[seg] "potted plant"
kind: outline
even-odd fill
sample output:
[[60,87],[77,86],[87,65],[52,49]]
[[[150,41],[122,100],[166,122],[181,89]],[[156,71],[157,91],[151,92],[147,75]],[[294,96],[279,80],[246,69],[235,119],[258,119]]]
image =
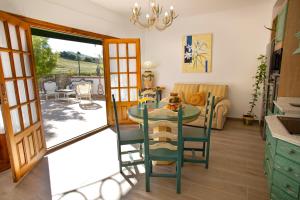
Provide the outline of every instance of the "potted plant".
[[256,73],[255,77],[254,75],[255,82],[253,85],[253,92],[251,96],[251,99],[249,103],[249,110],[246,115],[245,113],[243,116],[243,118],[244,124],[249,125],[253,124],[254,121],[256,116],[253,112],[253,110],[256,105],[258,98],[261,94],[261,85],[263,84],[266,77],[266,71],[267,67],[266,63],[267,57],[263,55],[260,55],[257,59],[259,64],[258,65]]

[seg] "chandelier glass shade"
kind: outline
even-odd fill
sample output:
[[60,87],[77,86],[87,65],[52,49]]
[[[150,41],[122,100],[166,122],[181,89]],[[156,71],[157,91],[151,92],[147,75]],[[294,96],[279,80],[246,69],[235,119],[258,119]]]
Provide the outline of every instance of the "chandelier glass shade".
[[161,31],[164,30],[169,27],[177,16],[172,5],[169,10],[170,11],[165,11],[164,15],[162,17],[162,10],[163,10],[161,6],[153,1],[149,0],[149,10],[148,12],[145,16],[146,20],[142,22],[141,19],[142,13],[141,8],[142,7],[137,4],[139,3],[135,3],[133,8],[132,9],[132,14],[130,18],[130,21],[134,24],[136,24],[142,27],[147,28],[155,27],[157,29]]

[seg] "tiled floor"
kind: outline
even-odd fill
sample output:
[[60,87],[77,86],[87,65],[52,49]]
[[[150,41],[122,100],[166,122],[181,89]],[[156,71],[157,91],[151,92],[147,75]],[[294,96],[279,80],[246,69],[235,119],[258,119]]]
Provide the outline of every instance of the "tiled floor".
[[[142,165],[135,169],[131,169],[131,173],[138,173],[132,177],[124,176],[118,173],[118,167],[116,145],[116,136],[113,131],[109,129],[63,149],[49,155],[28,175],[18,184],[13,184],[10,175],[9,171],[0,174],[0,199],[6,200],[31,199],[29,200],[42,199],[61,199],[65,200],[90,199],[186,199],[213,200],[261,200],[268,199],[266,178],[265,178],[263,169],[264,143],[261,139],[257,126],[248,127],[243,125],[242,122],[232,120],[227,123],[224,130],[220,131],[213,131],[212,137],[211,156],[209,170],[205,169],[203,165],[186,163],[182,172],[182,194],[178,195],[175,188],[175,180],[162,178],[151,178],[151,192],[146,194],[144,186],[144,169]],[[154,167],[154,170],[164,171],[171,170],[170,167]],[[129,174],[128,169],[123,172]],[[133,148],[131,145],[126,148]]]
[[98,128],[107,124],[106,109],[106,104],[104,100],[93,100],[91,104],[89,100],[83,100],[79,102],[74,99],[69,100],[71,101],[50,99],[48,100],[43,100],[41,101],[43,121],[44,123],[45,136],[47,147],[50,147],[67,140],[92,130]]

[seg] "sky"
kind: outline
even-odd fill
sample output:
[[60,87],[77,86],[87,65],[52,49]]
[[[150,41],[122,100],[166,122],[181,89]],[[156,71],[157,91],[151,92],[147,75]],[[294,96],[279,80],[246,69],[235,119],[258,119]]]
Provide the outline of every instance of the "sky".
[[97,45],[84,43],[80,42],[76,42],[65,40],[55,39],[49,38],[48,42],[53,52],[59,51],[57,52],[66,51],[78,52],[78,51],[82,54],[83,54],[94,57],[98,57],[99,53],[102,57],[103,56],[103,52],[102,45]]

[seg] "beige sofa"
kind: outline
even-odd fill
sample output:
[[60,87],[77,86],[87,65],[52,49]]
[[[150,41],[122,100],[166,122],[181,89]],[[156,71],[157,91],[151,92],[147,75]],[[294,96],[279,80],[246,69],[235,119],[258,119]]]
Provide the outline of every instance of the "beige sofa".
[[[216,102],[213,119],[212,124],[212,128],[217,129],[223,129],[226,119],[230,107],[230,103],[228,99],[227,100],[228,86],[226,85],[202,84],[192,84],[180,83],[176,83],[172,91],[177,93],[182,96],[183,103],[187,103],[184,100],[189,99],[189,95],[200,92],[204,92],[205,93],[209,92],[213,95],[219,99],[219,102]],[[200,115],[197,120],[187,123],[187,125],[190,125],[202,127],[204,122],[204,117]],[[200,108],[202,114],[204,111],[204,106],[196,106]],[[163,101],[167,101],[167,99],[163,99]]]

